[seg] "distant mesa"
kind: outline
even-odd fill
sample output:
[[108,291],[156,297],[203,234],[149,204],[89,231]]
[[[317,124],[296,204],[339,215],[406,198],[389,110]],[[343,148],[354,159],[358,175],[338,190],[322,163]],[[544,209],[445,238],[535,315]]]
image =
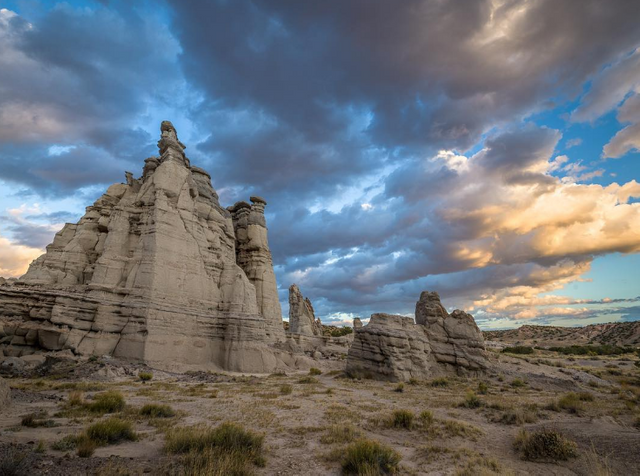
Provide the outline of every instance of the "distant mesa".
[[483,338],[471,316],[461,311],[445,312],[436,293],[423,293],[416,308],[416,319],[375,313],[366,327],[358,318],[354,320],[355,334],[330,332],[338,337],[323,335],[324,328],[312,305],[294,283],[289,289],[289,328],[285,333],[269,244],[265,213],[266,199],[256,196],[223,209],[208,172],[191,164],[172,122],[162,121],[158,156],[145,158],[141,177],[125,172],[125,182],[111,185],[76,224],[66,224],[20,279],[0,279],[0,359],[15,359],[16,368],[43,362],[42,353],[63,351],[75,356],[108,355],[127,360],[144,362],[153,367],[168,370],[205,369],[258,373],[317,367],[345,369],[344,356],[348,353],[346,369],[368,373],[374,378],[403,379],[440,372],[481,371],[485,366]]

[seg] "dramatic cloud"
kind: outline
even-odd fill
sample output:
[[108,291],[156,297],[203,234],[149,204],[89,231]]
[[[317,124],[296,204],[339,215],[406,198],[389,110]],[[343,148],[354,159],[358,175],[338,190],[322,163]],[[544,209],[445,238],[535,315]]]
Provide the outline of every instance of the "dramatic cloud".
[[49,11],[34,25],[7,9],[0,10],[0,162],[0,179],[25,186],[40,194],[70,195],[82,186],[110,183],[120,178],[124,168],[139,168],[140,160],[154,152],[153,138],[136,124],[143,120],[152,101],[155,108],[172,99],[166,92],[181,86],[182,79],[175,62],[180,48],[165,28],[138,16],[132,9],[116,13],[105,8],[75,9],[66,4],[59,4]]
[[[256,194],[266,197],[270,239],[285,311],[287,285],[296,281],[321,315],[341,322],[377,311],[410,313],[422,289],[441,290],[446,304],[471,308],[485,325],[502,325],[514,319],[592,318],[595,305],[603,315],[627,304],[581,302],[553,293],[584,278],[596,256],[640,252],[640,186],[631,172],[613,183],[609,158],[623,157],[640,148],[639,2],[632,0],[541,0],[393,1],[377,0],[302,2],[292,0],[240,1],[90,2],[85,5],[55,4],[29,16],[0,9],[0,180],[13,186],[16,197],[31,195],[58,199],[85,193],[88,200],[109,182],[122,181],[124,169],[139,173],[144,158],[155,153],[157,123],[164,118],[173,120],[194,164],[207,168],[224,204]],[[25,248],[12,256],[11,274],[24,267],[29,251],[42,246],[69,213],[22,212],[17,215],[5,211],[0,219],[5,246]],[[608,124],[599,144],[589,131]],[[583,155],[593,149],[596,157]]]

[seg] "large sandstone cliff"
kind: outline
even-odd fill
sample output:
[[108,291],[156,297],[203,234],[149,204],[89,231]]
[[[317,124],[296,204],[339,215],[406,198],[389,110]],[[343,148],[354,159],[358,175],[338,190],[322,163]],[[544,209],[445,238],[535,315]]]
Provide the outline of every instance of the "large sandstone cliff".
[[78,354],[106,354],[142,360],[158,366],[170,367],[174,364],[210,364],[227,370],[250,371],[270,371],[276,367],[276,358],[268,345],[284,338],[264,215],[265,201],[252,196],[253,205],[236,205],[229,211],[221,207],[208,173],[191,165],[171,123],[164,121],[161,127],[160,156],[146,159],[142,176],[137,180],[128,172],[126,183],[113,185],[87,211],[77,224],[67,224],[19,281],[0,285],[0,342],[6,355],[22,355],[40,349],[50,350],[69,349]]

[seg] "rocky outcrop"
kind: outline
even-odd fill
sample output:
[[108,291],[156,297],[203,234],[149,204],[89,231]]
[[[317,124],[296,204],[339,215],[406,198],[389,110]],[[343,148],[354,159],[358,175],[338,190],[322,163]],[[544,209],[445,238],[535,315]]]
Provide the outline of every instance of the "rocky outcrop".
[[246,202],[238,202],[229,209],[233,222],[235,236],[236,254],[236,261],[245,273],[249,280],[255,287],[259,313],[264,317],[267,325],[267,332],[276,337],[282,336],[282,316],[272,258],[268,244],[266,223],[264,212],[267,202],[260,197],[250,196],[251,206]]
[[278,365],[270,344],[284,338],[264,215],[265,201],[253,196],[251,205],[234,206],[233,212],[222,208],[207,172],[191,165],[172,123],[166,121],[161,124],[160,156],[146,159],[141,178],[126,173],[126,183],[114,184],[89,208],[78,223],[65,225],[47,248],[46,253],[34,261],[20,281],[0,285],[0,347],[5,347],[5,355],[21,355],[34,349],[54,350],[69,349],[77,354],[106,354],[145,361],[160,368],[178,365],[208,365],[234,371],[269,372]]
[[400,381],[415,378],[421,379],[449,373],[477,373],[487,368],[487,361],[482,334],[471,315],[459,310],[449,314],[441,303],[438,294],[424,291],[421,295],[416,307],[415,323],[412,318],[385,314],[373,314],[367,326],[357,325],[358,319],[354,319],[354,341],[347,358],[347,371],[353,374],[383,380]]
[[456,310],[449,314],[441,303],[438,293],[423,291],[416,305],[416,323],[425,326],[431,347],[432,355],[436,362],[455,371],[465,370],[477,371],[487,368],[487,361],[483,336],[471,315],[460,310]]
[[289,332],[293,334],[298,334],[310,336],[323,336],[323,331],[320,319],[316,319],[313,307],[309,299],[304,297],[296,284],[292,284],[289,289]]
[[397,381],[404,381],[411,378],[424,379],[430,375],[431,364],[429,343],[424,326],[416,325],[412,318],[397,315],[383,314],[373,314],[368,324],[362,327],[353,329],[355,333],[353,343],[348,353],[347,364],[347,372],[351,375],[382,380]]
[[353,321],[353,328],[355,329],[363,327],[363,326],[362,322],[360,318],[354,318]]
[[7,382],[0,377],[0,411],[7,407],[11,404],[11,390]]

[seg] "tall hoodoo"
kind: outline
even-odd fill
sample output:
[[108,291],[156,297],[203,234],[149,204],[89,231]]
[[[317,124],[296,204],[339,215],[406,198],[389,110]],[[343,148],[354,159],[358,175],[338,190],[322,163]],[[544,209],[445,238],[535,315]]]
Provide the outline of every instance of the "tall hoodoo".
[[293,334],[298,334],[310,336],[323,336],[322,325],[319,319],[316,319],[313,307],[310,300],[304,297],[296,284],[292,284],[289,289],[289,332]]
[[164,120],[158,145],[160,156],[146,159],[141,177],[136,179],[128,172],[125,183],[112,185],[87,211],[77,224],[68,224],[58,233],[44,255],[35,260],[19,282],[0,286],[0,326],[11,339],[2,338],[5,353],[19,355],[37,347],[49,350],[68,349],[80,354],[107,354],[143,360],[164,367],[174,364],[213,365],[224,369],[246,371],[270,371],[276,366],[275,358],[267,344],[284,336],[264,216],[264,201],[255,200],[245,211],[230,212],[221,207],[208,175],[204,170],[191,166],[172,124]]
[[255,286],[258,308],[260,313],[267,322],[268,332],[278,336],[282,336],[282,317],[271,253],[268,245],[266,221],[264,213],[267,202],[261,197],[250,196],[251,206],[246,202],[239,202],[228,208],[232,217],[236,241],[236,259],[238,264],[244,271],[249,280]]

